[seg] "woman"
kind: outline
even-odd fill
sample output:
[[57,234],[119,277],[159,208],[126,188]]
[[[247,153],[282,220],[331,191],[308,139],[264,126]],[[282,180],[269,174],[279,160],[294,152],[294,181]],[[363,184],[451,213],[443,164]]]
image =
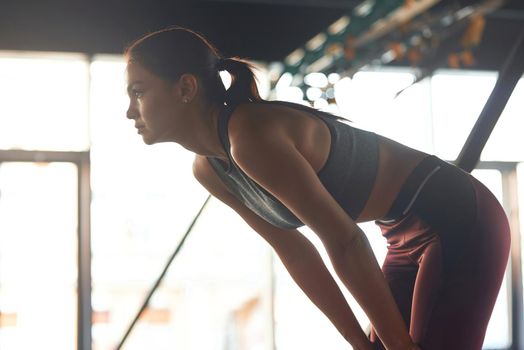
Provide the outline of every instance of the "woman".
[[[370,132],[354,128],[338,117],[297,104],[262,100],[258,93],[251,65],[239,59],[225,58],[202,36],[188,29],[174,27],[147,35],[134,43],[126,50],[129,102],[127,117],[133,120],[145,143],[176,142],[196,154],[193,167],[194,176],[213,195],[232,208],[273,247],[297,284],[322,311],[354,349],[480,349],[505,270],[510,243],[508,222],[500,205],[490,192],[470,175],[439,159]],[[296,229],[306,224],[320,237],[340,278],[370,319],[373,328],[370,339],[363,332],[340,290],[311,243]],[[381,271],[365,235],[355,223],[376,220],[388,242],[388,253]],[[227,70],[232,76],[232,86],[226,91],[219,77],[219,70]]]

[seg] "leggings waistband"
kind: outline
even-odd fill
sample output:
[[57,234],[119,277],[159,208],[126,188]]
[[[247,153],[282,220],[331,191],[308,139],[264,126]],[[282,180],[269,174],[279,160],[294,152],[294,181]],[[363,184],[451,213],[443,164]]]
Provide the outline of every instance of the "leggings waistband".
[[433,155],[430,155],[423,159],[414,169],[407,178],[388,212],[383,218],[377,221],[386,223],[394,221],[399,218],[405,216],[410,210],[424,186],[433,175],[438,172],[441,168],[447,164],[446,162]]

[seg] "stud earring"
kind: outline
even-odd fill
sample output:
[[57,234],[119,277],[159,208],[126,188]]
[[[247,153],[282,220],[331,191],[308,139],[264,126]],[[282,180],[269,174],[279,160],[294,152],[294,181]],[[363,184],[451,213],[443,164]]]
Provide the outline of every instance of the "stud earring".
[[183,101],[184,103],[188,103],[189,102],[188,98],[184,98]]

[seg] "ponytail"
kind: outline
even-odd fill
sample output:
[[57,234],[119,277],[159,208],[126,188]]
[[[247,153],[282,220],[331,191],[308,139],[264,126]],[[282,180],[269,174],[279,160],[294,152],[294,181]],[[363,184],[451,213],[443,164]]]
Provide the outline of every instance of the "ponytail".
[[233,104],[243,102],[258,101],[262,101],[258,89],[256,82],[257,80],[254,71],[256,69],[252,63],[237,57],[231,58],[218,58],[216,66],[218,71],[224,70],[231,74],[231,85],[225,93],[225,102],[228,104]]

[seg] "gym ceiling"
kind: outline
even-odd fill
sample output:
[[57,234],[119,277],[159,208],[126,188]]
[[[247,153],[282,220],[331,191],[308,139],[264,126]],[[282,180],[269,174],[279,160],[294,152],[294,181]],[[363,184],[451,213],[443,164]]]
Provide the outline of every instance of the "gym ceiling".
[[[523,0],[491,1],[404,0],[401,5],[369,18],[370,7],[363,9],[363,4],[379,7],[391,4],[391,0],[210,0],[204,1],[148,0],[0,0],[0,50],[78,52],[90,54],[120,54],[128,43],[140,35],[172,25],[186,26],[204,34],[216,45],[225,56],[239,56],[265,62],[285,62],[296,49],[305,48],[309,41],[321,32],[329,36],[328,27],[345,15],[355,25],[350,36],[344,34],[337,37],[341,45],[330,47],[351,64],[345,66],[359,67],[366,61],[391,65],[419,65],[434,68],[455,65],[459,68],[482,70],[498,70],[524,25],[524,4]],[[377,20],[391,19],[393,11],[426,2],[427,9],[418,14],[411,14],[401,22],[390,24],[389,28],[360,47],[351,48],[352,43],[371,30]],[[492,6],[481,13],[482,23],[470,29],[476,37],[467,49],[470,54],[469,61],[459,53],[465,49],[461,42],[472,21],[470,17],[451,31],[444,28],[448,18],[470,15],[467,11],[487,4]],[[412,39],[415,29],[425,42],[427,52],[409,53],[416,46]],[[370,52],[380,46],[384,48],[395,48],[396,58],[379,61],[386,51]],[[406,33],[406,25],[417,23],[418,29],[411,28],[411,33]],[[329,49],[325,44],[321,53]],[[360,60],[357,65],[352,59]]]

